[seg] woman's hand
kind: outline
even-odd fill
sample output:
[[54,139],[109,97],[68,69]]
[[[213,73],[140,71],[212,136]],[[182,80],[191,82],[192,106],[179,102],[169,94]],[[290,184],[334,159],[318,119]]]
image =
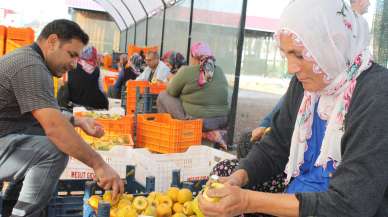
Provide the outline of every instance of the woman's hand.
[[225,184],[229,184],[229,185],[241,187],[247,184],[248,182],[248,175],[246,171],[242,169],[238,169],[240,170],[236,170],[231,176],[225,177],[221,177],[219,178],[219,182]]
[[247,211],[249,202],[248,199],[248,195],[249,191],[239,188],[241,187],[231,185],[226,183],[223,188],[215,189],[209,189],[206,193],[208,197],[216,198],[216,197],[221,199],[217,202],[214,203],[207,201],[201,193],[198,198],[199,204],[200,209],[206,217],[231,217],[236,216],[242,214]]

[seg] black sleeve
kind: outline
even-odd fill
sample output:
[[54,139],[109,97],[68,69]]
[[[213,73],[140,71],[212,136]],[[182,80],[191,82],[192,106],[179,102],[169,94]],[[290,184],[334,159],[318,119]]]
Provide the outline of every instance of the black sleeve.
[[265,136],[263,138],[258,145],[253,146],[246,158],[242,159],[239,167],[247,171],[250,185],[254,185],[267,180],[271,177],[279,174],[283,172],[288,159],[291,139],[297,112],[303,96],[303,90],[299,82],[294,77],[291,81],[287,92],[285,96],[284,101],[279,110],[274,113],[271,124],[271,131]]
[[[388,115],[388,88],[380,86],[386,86],[388,79],[381,79],[381,82],[359,90],[356,97],[357,86],[353,97],[349,111],[345,119],[345,131],[341,142],[342,160],[332,178],[327,192],[315,193],[298,193],[297,197],[300,202],[300,216],[339,216],[343,217],[358,216],[366,217],[377,216],[388,216],[387,190],[388,188],[388,135],[387,131]],[[369,94],[374,89],[384,89],[376,94]]]

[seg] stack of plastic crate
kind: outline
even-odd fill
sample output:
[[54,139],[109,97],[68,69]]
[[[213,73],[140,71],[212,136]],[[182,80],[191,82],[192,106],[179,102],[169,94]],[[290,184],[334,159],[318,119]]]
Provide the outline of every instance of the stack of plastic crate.
[[7,29],[6,48],[6,53],[10,52],[16,49],[17,48],[29,45],[33,43],[34,41],[34,31],[33,29],[28,27],[26,28],[20,28],[8,27]]

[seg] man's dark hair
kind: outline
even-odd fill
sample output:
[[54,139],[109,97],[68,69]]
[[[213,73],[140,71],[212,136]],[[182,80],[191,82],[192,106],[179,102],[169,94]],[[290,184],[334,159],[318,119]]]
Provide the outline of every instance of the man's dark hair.
[[89,41],[89,37],[81,28],[78,24],[72,21],[64,19],[59,19],[51,22],[46,25],[41,32],[38,38],[38,40],[42,39],[46,39],[52,34],[56,34],[61,41],[69,41],[72,39],[77,39],[81,41],[84,45],[87,45]]

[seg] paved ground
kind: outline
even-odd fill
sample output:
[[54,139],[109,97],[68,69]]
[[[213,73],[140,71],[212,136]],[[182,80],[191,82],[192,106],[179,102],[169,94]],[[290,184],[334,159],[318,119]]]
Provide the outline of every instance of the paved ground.
[[282,95],[273,94],[257,91],[242,90],[240,89],[239,93],[237,110],[235,131],[235,135],[234,140],[236,141],[240,138],[241,134],[249,130],[251,130],[257,127],[259,122],[267,113],[271,111],[278,101]]

